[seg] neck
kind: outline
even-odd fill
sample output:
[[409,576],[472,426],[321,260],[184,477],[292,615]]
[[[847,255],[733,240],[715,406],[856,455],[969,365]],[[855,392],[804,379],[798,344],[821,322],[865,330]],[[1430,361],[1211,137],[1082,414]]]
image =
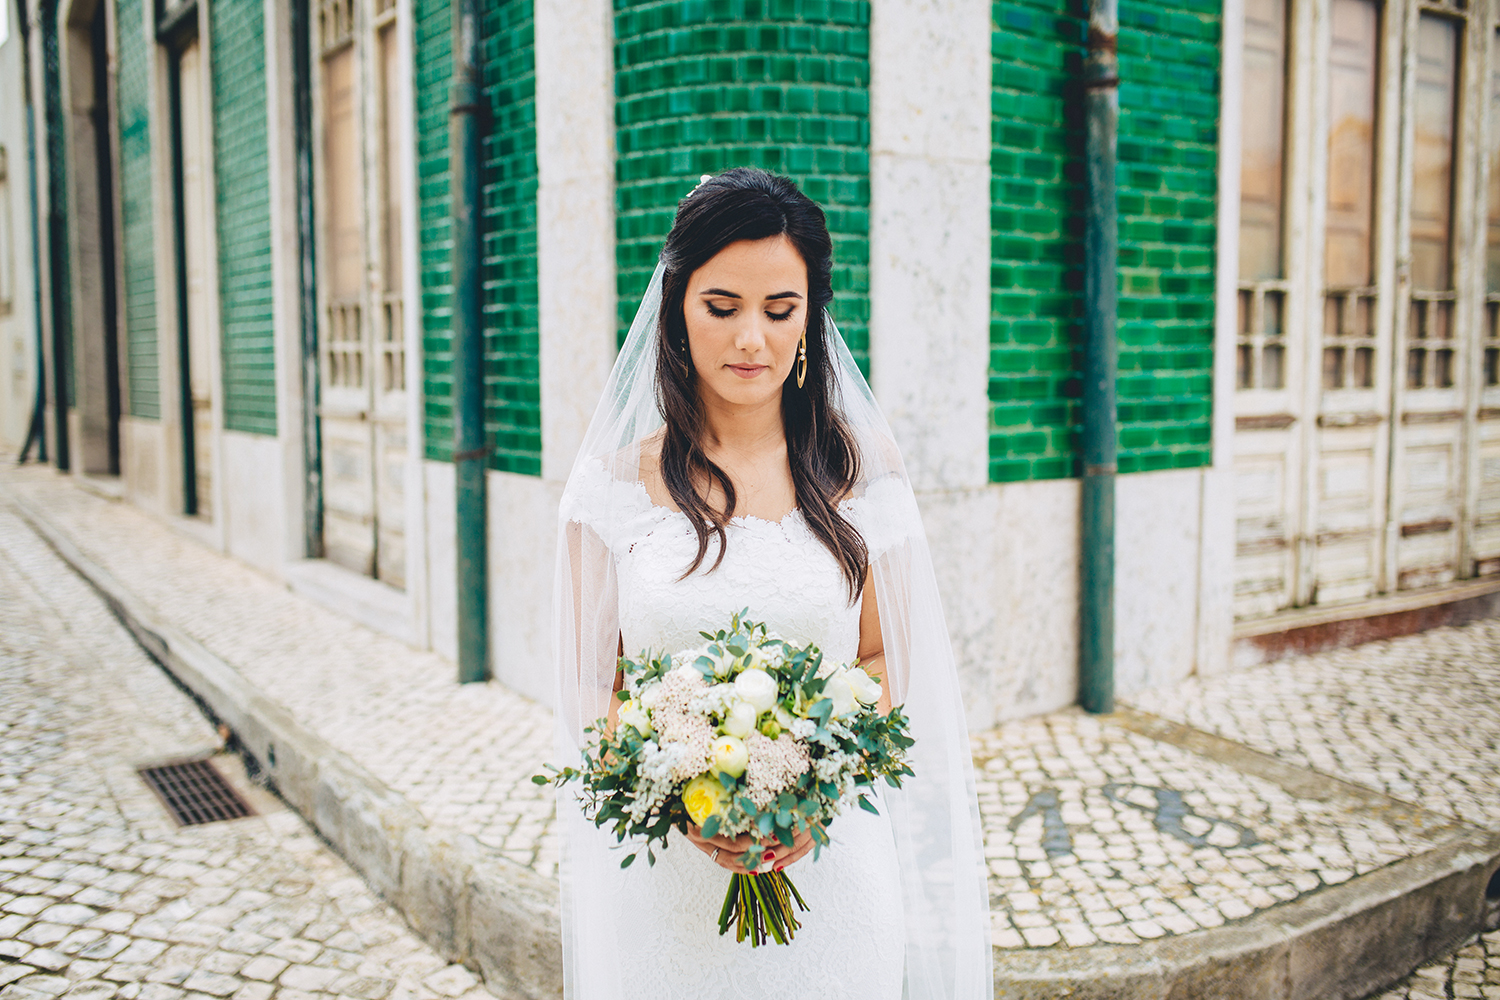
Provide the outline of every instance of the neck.
[[785,447],[785,433],[781,410],[781,397],[779,393],[767,400],[753,404],[735,404],[720,398],[706,398],[702,400],[706,426],[705,444],[713,451],[743,454],[759,452],[769,447]]

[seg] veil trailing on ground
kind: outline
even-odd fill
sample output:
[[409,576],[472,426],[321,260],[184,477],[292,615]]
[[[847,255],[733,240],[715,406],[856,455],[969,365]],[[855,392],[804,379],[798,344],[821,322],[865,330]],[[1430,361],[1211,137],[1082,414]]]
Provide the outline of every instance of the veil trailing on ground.
[[[988,894],[970,751],[952,650],[943,617],[928,544],[909,480],[892,434],[844,341],[825,313],[827,342],[836,388],[829,402],[841,412],[859,444],[861,475],[842,508],[865,537],[878,604],[893,702],[905,705],[916,741],[909,761],[915,772],[899,791],[887,788],[884,795],[899,857],[906,939],[905,1000],[987,1000],[993,995]],[[558,748],[562,765],[576,766],[588,726],[606,715],[615,677],[620,636],[616,546],[639,536],[642,447],[663,424],[655,389],[663,267],[658,265],[590,424],[561,501],[555,600]],[[616,995],[620,925],[630,912],[613,837],[583,818],[571,784],[559,790],[558,817],[562,840],[561,888],[564,958],[568,1000],[598,1000]],[[718,541],[711,540],[705,567],[712,565]]]

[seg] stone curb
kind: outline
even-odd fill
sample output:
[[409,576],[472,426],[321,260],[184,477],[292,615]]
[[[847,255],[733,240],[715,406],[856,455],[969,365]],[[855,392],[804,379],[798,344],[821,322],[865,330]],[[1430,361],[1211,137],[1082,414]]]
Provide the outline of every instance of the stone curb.
[[1101,946],[1065,951],[995,951],[995,993],[997,1000],[1039,1000],[1062,997],[1097,1000],[1356,1000],[1392,983],[1478,932],[1485,921],[1485,889],[1500,860],[1500,833],[1460,829],[1454,839],[1430,851],[1251,917],[1242,923],[1129,946]]
[[[228,726],[274,781],[277,789],[437,951],[480,972],[488,988],[507,1000],[537,1000],[562,996],[558,885],[525,868],[487,853],[474,839],[433,825],[407,800],[303,726],[283,707],[249,684],[234,668],[161,618],[126,587],[87,557],[37,510],[7,489],[14,507],[50,546],[100,593],[143,646]],[[1449,839],[1419,855],[1229,925],[1130,946],[1027,950],[993,949],[996,1000],[1356,1000],[1395,981],[1475,933],[1486,923],[1486,888],[1500,866],[1500,834],[1452,824]],[[1210,742],[1266,759],[1246,769],[1295,790],[1306,776],[1326,794],[1301,787],[1304,797],[1324,798],[1329,791],[1364,810],[1398,804],[1377,792],[1298,769],[1216,737],[1124,709],[1122,725],[1203,754]]]
[[84,554],[42,514],[12,492],[5,491],[24,520],[99,593],[146,650],[228,726],[288,803],[300,813],[437,952],[482,974],[486,987],[505,1000],[538,1000],[562,997],[560,919],[557,884],[524,867],[488,853],[471,837],[432,824],[413,805],[356,762],[304,727],[282,706],[249,684],[237,670],[162,618],[118,580]]

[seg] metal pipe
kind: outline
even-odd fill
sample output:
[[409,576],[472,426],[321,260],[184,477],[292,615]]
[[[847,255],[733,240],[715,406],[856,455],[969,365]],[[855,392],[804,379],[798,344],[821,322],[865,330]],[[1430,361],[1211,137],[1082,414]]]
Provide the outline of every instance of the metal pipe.
[[64,140],[65,117],[61,102],[60,49],[61,44],[58,1],[42,4],[40,22],[43,50],[43,92],[45,135],[48,145],[48,258],[52,352],[52,401],[54,409],[54,466],[61,471],[71,471],[71,442],[69,433],[71,325],[70,271],[67,245]]
[[31,76],[30,21],[25,0],[18,0],[18,30],[22,52],[23,76],[23,100],[26,112],[27,166],[33,270],[32,281],[33,319],[36,359],[36,379],[32,417],[27,439],[18,461],[24,464],[33,442],[37,445],[37,460],[43,463],[48,462],[48,449],[45,431],[46,384],[45,335],[43,324],[40,265],[40,216],[37,174],[37,153],[33,85]]
[[453,308],[451,315],[454,434],[458,680],[462,683],[487,680],[488,664],[486,444],[484,424],[483,337],[480,290],[481,235],[479,226],[480,190],[479,160],[482,117],[479,59],[480,10],[478,0],[454,0],[452,23],[453,73],[449,122]]
[[1085,240],[1085,301],[1081,509],[1080,638],[1079,702],[1086,711],[1099,714],[1114,711],[1114,676],[1115,477],[1117,470],[1117,270],[1118,242],[1116,172],[1118,116],[1117,0],[1089,0],[1088,48],[1084,68],[1086,135],[1087,212]]
[[298,224],[301,363],[303,467],[303,555],[308,558],[324,557],[320,386],[313,186],[313,136],[311,94],[311,46],[310,3],[306,0],[295,0],[290,4],[294,75],[294,127]]

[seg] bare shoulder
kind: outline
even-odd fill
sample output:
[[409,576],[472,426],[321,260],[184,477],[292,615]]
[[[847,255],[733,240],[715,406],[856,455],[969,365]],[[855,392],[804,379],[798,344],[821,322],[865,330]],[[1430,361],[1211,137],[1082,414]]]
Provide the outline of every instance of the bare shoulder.
[[639,480],[644,485],[653,504],[673,510],[677,509],[664,480],[661,465],[661,456],[665,433],[665,428],[660,428],[641,441],[639,448],[638,463]]

